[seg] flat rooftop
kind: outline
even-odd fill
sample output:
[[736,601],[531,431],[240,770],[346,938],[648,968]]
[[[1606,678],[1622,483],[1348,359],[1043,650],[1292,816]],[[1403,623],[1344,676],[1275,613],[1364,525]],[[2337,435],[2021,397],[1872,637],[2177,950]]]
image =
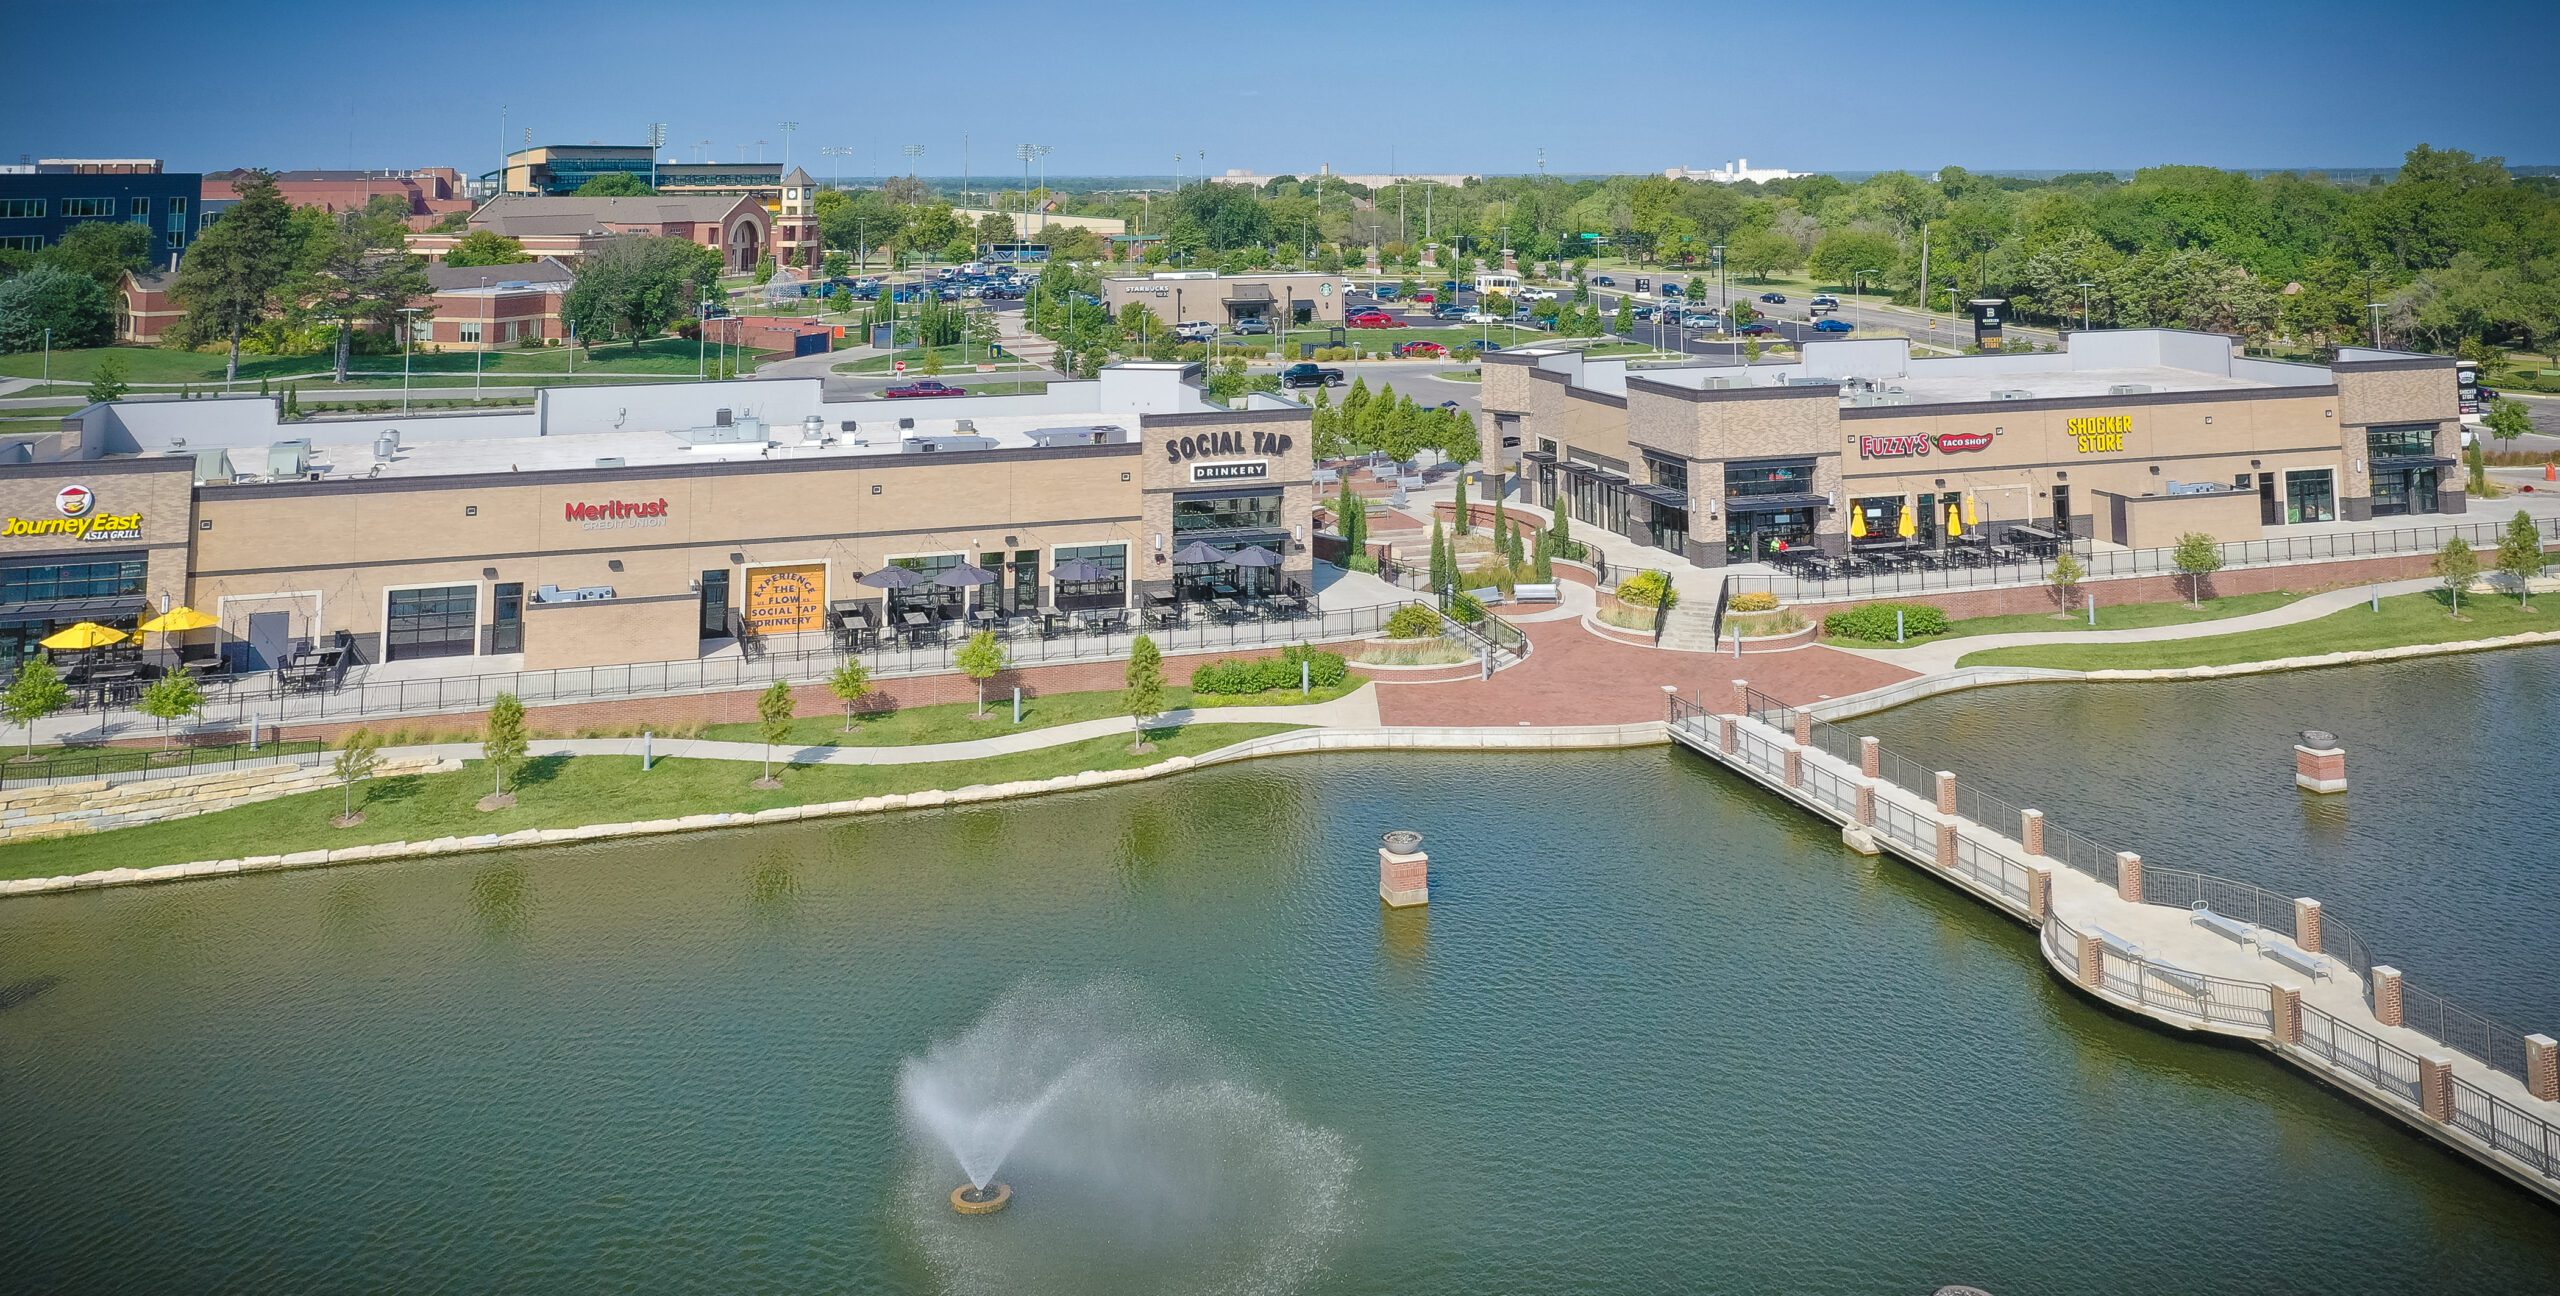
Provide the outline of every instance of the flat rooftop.
[[2025,391],[2030,399],[2100,397],[2117,394],[2116,387],[2139,387],[2153,393],[2266,388],[2272,384],[2245,377],[2164,366],[2141,366],[2071,370],[2053,368],[1954,372],[1936,367],[1939,362],[1915,360],[1909,373],[1899,378],[1871,379],[1880,389],[1899,388],[1917,405],[1993,401],[1999,391]]
[[[332,438],[327,427],[305,425],[313,442],[311,467],[328,479],[359,477],[399,478],[588,470],[618,459],[625,468],[679,467],[707,464],[929,456],[964,457],[973,452],[1061,447],[1079,444],[1129,444],[1138,440],[1139,415],[1057,415],[980,416],[971,419],[916,417],[897,406],[884,406],[874,418],[855,419],[855,431],[844,431],[840,418],[821,424],[822,441],[811,443],[800,423],[766,425],[747,418],[728,425],[670,431],[635,429],[541,436],[461,439],[404,439],[388,458],[378,457],[375,440]],[[266,469],[263,451],[231,451],[234,472],[255,476]],[[914,428],[899,428],[900,418],[912,418]]]

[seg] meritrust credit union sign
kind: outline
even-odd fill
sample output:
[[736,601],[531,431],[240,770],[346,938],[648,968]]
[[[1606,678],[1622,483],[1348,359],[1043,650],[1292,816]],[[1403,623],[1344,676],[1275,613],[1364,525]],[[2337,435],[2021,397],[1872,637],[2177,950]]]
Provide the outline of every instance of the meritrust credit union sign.
[[143,537],[143,513],[98,513],[95,493],[84,485],[75,483],[60,488],[53,503],[58,516],[34,518],[9,517],[0,521],[0,537],[55,537],[86,542],[139,542]]

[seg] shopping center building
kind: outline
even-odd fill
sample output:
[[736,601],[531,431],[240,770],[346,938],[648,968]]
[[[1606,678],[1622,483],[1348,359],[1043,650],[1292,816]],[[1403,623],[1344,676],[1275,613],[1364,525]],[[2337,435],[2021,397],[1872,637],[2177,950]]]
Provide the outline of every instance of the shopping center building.
[[[283,421],[272,396],[96,405],[66,419],[61,432],[13,445],[0,471],[0,650],[13,663],[45,635],[80,620],[126,629],[174,605],[192,606],[219,619],[202,644],[230,671],[270,670],[307,645],[341,644],[358,664],[481,656],[491,671],[692,659],[766,636],[816,633],[886,635],[969,620],[968,613],[1122,616],[1135,625],[1215,586],[1238,604],[1279,593],[1312,599],[1309,410],[1269,395],[1228,410],[1202,397],[1196,367],[1140,362],[1030,396],[828,402],[817,378],[546,389],[530,411]],[[1197,543],[1229,556],[1259,547],[1280,560],[1262,569],[1176,558]],[[993,584],[955,588],[933,579],[967,562],[995,575]],[[924,578],[909,589],[884,588],[875,574],[896,565]]]
[[1351,282],[1343,275],[1280,272],[1226,276],[1210,271],[1169,271],[1138,277],[1106,278],[1103,283],[1105,305],[1116,314],[1134,301],[1147,307],[1163,324],[1210,323],[1226,329],[1251,318],[1273,325],[1341,324],[1344,318],[1343,301]]
[[1517,445],[1527,501],[1705,566],[1768,559],[1810,547],[1833,555],[1869,549],[1933,550],[1970,541],[2084,542],[2153,549],[2194,531],[2237,542],[2328,521],[2465,512],[2454,360],[2349,347],[2329,366],[2245,358],[2229,337],[2161,329],[2078,332],[2058,351],[1915,360],[1903,338],[1807,342],[1800,360],[1752,365],[1639,368],[1562,349],[1530,349],[1485,356],[1482,421],[1487,443]]

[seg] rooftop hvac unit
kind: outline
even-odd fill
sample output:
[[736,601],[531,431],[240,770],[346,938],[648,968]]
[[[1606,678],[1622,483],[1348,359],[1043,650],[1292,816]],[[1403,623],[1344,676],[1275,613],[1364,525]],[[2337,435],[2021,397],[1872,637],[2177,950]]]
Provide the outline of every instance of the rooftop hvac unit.
[[195,467],[194,476],[197,483],[230,484],[236,475],[226,450],[218,449],[207,449],[194,452]]
[[1711,376],[1703,380],[1702,389],[1707,390],[1722,390],[1734,388],[1738,384],[1732,379],[1727,377]]
[[715,410],[715,426],[729,426],[733,420],[733,411],[726,407]]
[[974,420],[967,418],[960,418],[955,421],[955,431],[960,433],[969,434],[975,434]]
[[385,461],[393,459],[396,455],[398,444],[396,434],[387,432],[375,439],[373,453],[375,459]]
[[2150,384],[2128,383],[2110,385],[2107,393],[2112,396],[2122,396],[2148,394],[2155,390]]
[[286,479],[305,475],[309,469],[311,444],[306,438],[273,442],[268,451],[267,475],[273,478]]
[[911,430],[915,427],[915,420],[911,417],[901,417],[898,421],[898,426],[902,431]]
[[594,466],[598,468],[621,468],[626,466],[626,458],[621,456],[612,456],[610,457],[600,457],[595,460]]
[[820,416],[813,414],[804,418],[801,423],[803,444],[809,446],[819,446],[824,444],[826,439],[825,420]]
[[1990,394],[1990,398],[1994,400],[2024,400],[2032,398],[2033,393],[2026,389],[1994,389]]

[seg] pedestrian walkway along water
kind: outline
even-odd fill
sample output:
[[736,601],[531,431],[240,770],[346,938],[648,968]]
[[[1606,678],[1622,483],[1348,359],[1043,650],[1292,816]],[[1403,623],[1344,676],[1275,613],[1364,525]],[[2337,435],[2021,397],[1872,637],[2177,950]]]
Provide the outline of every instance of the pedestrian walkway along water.
[[[2041,813],[1965,784],[1954,772],[1923,770],[1863,739],[1738,683],[1719,713],[1689,698],[1672,698],[1669,728],[1673,739],[1842,827],[1853,849],[1891,851],[2034,928],[2047,963],[2083,992],[2175,1028],[2249,1040],[2554,1202],[2560,1202],[2560,1061],[2551,1041],[2463,1011],[2376,959],[2365,939],[2315,903],[2195,871],[2155,866],[2130,853],[2111,853],[2044,820]],[[2436,1024],[2442,1038],[2410,1028],[2421,1020]]]

